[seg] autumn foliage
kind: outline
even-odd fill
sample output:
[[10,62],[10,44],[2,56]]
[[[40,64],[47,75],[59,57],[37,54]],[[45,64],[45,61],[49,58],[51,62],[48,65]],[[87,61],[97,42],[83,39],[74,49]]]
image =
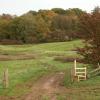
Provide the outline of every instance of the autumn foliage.
[[20,44],[25,43],[34,43],[47,42],[64,41],[70,40],[78,38],[78,36],[77,32],[78,28],[79,18],[78,18],[80,14],[84,13],[85,12],[80,9],[76,8],[72,9],[66,9],[66,10],[59,8],[54,8],[50,10],[40,10],[36,12],[37,11],[30,11],[25,14],[24,14],[20,16],[13,16],[8,14],[4,14],[0,16],[0,43],[8,44],[12,44],[16,43]]
[[91,14],[87,14],[87,13],[82,15],[80,19],[80,30],[82,37],[85,41],[85,45],[86,44],[84,48],[79,49],[79,53],[84,56],[84,61],[88,63],[95,64],[94,68],[95,67],[97,67],[96,64],[100,63],[100,8],[95,8],[93,12]]

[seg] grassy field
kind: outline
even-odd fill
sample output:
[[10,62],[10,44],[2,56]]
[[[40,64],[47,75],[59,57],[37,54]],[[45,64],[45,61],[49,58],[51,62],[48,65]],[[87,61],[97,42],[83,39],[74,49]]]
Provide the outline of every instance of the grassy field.
[[[30,45],[32,44],[24,45],[0,45],[0,95],[5,96],[5,95],[10,96],[19,96],[24,94],[30,91],[30,87],[38,80],[44,75],[48,75],[49,73],[53,73],[62,71],[66,72],[65,77],[64,75],[63,85],[68,88],[72,89],[76,89],[77,87],[77,91],[75,92],[71,91],[73,92],[66,94],[57,94],[57,99],[60,100],[66,100],[67,97],[70,96],[69,100],[79,100],[80,96],[84,98],[85,95],[87,98],[87,100],[100,100],[100,76],[77,83],[78,82],[71,83],[69,74],[68,73],[68,68],[69,70],[72,66],[73,68],[73,62],[68,62],[64,63],[59,61],[55,61],[54,58],[57,57],[61,56],[68,57],[79,57],[81,56],[77,54],[75,50],[77,47],[81,47],[84,45],[81,40],[75,40],[77,41],[64,42],[50,43],[38,44]],[[2,78],[3,72],[5,68],[8,68],[9,70],[9,87],[8,89],[4,89],[2,83]],[[80,93],[80,88],[83,88],[84,87],[88,90],[81,91]],[[78,66],[83,66],[83,64],[79,63],[78,62]],[[48,100],[47,96],[46,99],[44,100]],[[80,99],[83,100],[85,99]]]

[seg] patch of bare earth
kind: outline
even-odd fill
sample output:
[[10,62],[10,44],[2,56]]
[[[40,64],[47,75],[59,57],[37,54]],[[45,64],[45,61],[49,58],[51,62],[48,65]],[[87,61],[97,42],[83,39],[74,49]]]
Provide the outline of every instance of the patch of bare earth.
[[31,59],[35,59],[36,57],[36,55],[34,54],[22,54],[10,55],[6,55],[0,54],[0,61],[4,61],[13,60],[20,60]]
[[15,99],[22,100],[43,100],[44,97],[47,97],[51,100],[56,100],[56,92],[57,94],[60,90],[61,86],[60,84],[63,79],[64,73],[62,72],[58,73],[56,73],[51,75],[42,77],[42,78],[35,83],[32,88],[32,91],[29,93],[24,95],[24,96],[17,98]]

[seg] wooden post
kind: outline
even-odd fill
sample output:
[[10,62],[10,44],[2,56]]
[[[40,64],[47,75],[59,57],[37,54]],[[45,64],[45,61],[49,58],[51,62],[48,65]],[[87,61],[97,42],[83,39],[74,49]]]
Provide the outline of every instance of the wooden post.
[[100,69],[100,64],[98,62],[98,66]]
[[87,68],[85,66],[85,81],[87,77]]
[[75,69],[74,74],[76,77],[76,60],[74,60],[74,71]]
[[74,71],[73,73],[74,69],[73,68],[69,71],[71,71],[71,82],[75,81],[74,80]]
[[9,84],[8,72],[8,68],[7,68],[4,70],[3,81],[4,88],[8,88]]

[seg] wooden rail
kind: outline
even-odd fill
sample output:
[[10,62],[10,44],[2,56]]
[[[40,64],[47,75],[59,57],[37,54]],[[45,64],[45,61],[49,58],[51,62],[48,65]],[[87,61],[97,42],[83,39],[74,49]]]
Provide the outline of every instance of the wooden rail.
[[89,78],[97,75],[100,74],[100,65],[99,67],[88,73],[88,76]]

